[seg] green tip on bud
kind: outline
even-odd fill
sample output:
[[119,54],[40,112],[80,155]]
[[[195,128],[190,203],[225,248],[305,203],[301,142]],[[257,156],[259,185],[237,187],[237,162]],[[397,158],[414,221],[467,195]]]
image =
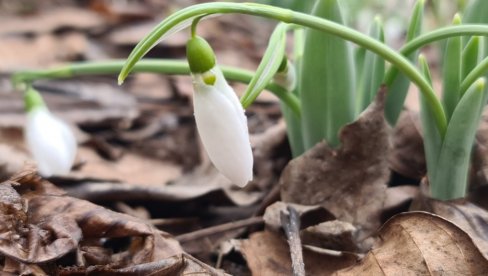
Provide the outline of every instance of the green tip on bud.
[[485,88],[486,84],[486,80],[485,78],[481,78],[479,79],[475,82],[475,86],[477,90],[478,91],[483,92]]
[[216,75],[214,73],[210,72],[207,72],[203,74],[202,77],[205,84],[213,86],[215,84],[216,80]]
[[203,73],[208,71],[214,67],[216,62],[214,53],[211,47],[206,40],[198,36],[195,36],[188,40],[186,47],[186,53],[190,69],[192,73]]
[[32,88],[30,88],[25,92],[24,97],[24,103],[26,112],[29,112],[33,110],[38,108],[45,107],[45,104],[43,99],[39,92]]
[[462,22],[461,15],[458,13],[457,12],[454,16],[452,23],[452,25],[460,25]]

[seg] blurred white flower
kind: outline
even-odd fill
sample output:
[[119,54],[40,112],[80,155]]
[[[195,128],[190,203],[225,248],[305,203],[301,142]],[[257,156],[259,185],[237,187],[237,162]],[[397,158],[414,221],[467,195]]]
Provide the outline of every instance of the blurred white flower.
[[290,92],[294,90],[296,87],[297,83],[295,66],[291,62],[287,60],[286,62],[287,62],[286,66],[284,70],[280,72],[277,72],[274,77],[274,82],[279,85],[286,89],[286,90]]
[[205,149],[216,168],[225,176],[235,184],[241,187],[245,186],[252,179],[253,173],[253,157],[248,133],[247,120],[242,106],[233,90],[226,81],[219,67],[216,65],[208,71],[203,73],[193,73],[194,97],[194,113],[198,131]]
[[55,175],[68,173],[73,165],[76,153],[77,145],[76,139],[69,126],[51,114],[44,104],[40,96],[37,91],[27,91],[25,98],[27,113],[27,122],[25,128],[25,139],[31,153],[38,166],[39,172],[42,176],[47,177]]

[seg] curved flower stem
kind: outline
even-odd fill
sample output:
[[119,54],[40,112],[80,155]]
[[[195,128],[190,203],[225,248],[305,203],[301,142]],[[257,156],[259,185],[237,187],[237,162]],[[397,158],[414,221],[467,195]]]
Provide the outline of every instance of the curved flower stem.
[[[27,83],[42,79],[47,79],[68,78],[81,75],[114,74],[120,72],[125,60],[114,60],[104,62],[87,62],[75,63],[68,65],[46,70],[23,71],[15,73],[12,77],[14,84]],[[190,75],[190,70],[187,61],[159,59],[146,59],[139,62],[134,66],[133,71],[138,72],[157,73],[173,75]],[[276,95],[282,101],[298,116],[300,116],[300,103],[298,98],[293,94],[288,92],[283,88],[275,84],[267,84],[266,89]],[[243,83],[249,83],[253,76],[253,72],[228,66],[221,66],[224,75],[227,79]]]
[[291,23],[311,28],[331,34],[352,42],[373,52],[385,59],[402,72],[414,83],[418,86],[420,91],[424,94],[428,105],[435,117],[436,126],[443,137],[447,127],[447,120],[442,106],[435,94],[432,87],[428,83],[412,64],[404,57],[386,45],[367,36],[355,30],[339,24],[303,13],[295,12],[291,10],[266,5],[250,3],[218,3],[206,3],[192,6],[174,13],[161,23],[145,38],[137,45],[129,56],[119,76],[119,83],[122,83],[129,73],[134,65],[156,44],[163,35],[181,22],[193,18],[203,15],[237,13],[248,14],[273,19],[287,23]]
[[[404,45],[399,51],[400,54],[407,56],[412,53],[426,45],[430,43],[434,42],[451,37],[460,36],[471,36],[475,35],[484,36],[488,36],[488,25],[470,24],[465,24],[461,25],[450,26],[431,31],[425,34],[420,35],[414,39]],[[387,72],[384,79],[384,83],[388,86],[391,85],[396,76],[398,72],[397,68],[391,67]]]

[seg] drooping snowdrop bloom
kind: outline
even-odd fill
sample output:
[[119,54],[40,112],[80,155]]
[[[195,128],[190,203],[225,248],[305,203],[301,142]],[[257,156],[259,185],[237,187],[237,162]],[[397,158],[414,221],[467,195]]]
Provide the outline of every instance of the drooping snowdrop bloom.
[[25,136],[26,142],[37,164],[39,172],[42,176],[47,177],[54,175],[68,173],[72,166],[75,158],[77,145],[74,135],[68,126],[59,119],[52,115],[45,105],[43,100],[38,92],[30,88],[25,94],[24,100],[27,113],[27,122],[25,128]]
[[274,82],[279,85],[286,89],[288,91],[292,91],[296,88],[297,82],[296,77],[296,73],[294,65],[285,57],[277,72],[274,77]]
[[236,185],[243,187],[252,179],[253,158],[250,144],[246,118],[242,106],[233,90],[226,81],[222,72],[215,61],[215,56],[211,48],[203,38],[193,37],[187,42],[187,56],[192,74],[194,90],[194,114],[198,131],[205,149],[211,161],[219,171]]

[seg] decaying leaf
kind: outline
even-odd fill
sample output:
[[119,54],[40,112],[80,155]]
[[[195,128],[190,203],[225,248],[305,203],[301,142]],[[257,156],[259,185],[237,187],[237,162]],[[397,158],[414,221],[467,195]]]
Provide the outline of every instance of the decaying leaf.
[[24,70],[28,68],[32,69],[50,66],[65,60],[74,60],[84,55],[88,47],[88,39],[84,36],[76,33],[72,33],[61,36],[43,35],[33,38],[15,37],[11,37],[0,39],[0,59],[3,61],[0,65],[0,72],[11,72],[15,70]]
[[335,275],[488,275],[488,262],[474,244],[472,239],[466,233],[453,223],[433,214],[421,212],[399,214],[387,222],[380,230],[380,238],[372,251],[357,265],[337,272]]
[[[160,275],[172,275],[171,270],[187,273],[199,272],[214,275],[221,273],[183,253],[177,241],[169,237],[169,235],[154,228],[142,220],[126,215],[114,212],[89,202],[64,195],[63,191],[38,177],[34,170],[26,170],[16,175],[9,180],[0,184],[0,234],[4,237],[0,242],[0,253],[11,262],[3,267],[9,271],[26,271],[25,264],[31,270],[37,268],[31,264],[51,264],[44,272],[48,275],[56,274],[56,264],[70,262],[69,253],[76,253],[78,257],[70,263],[76,265],[76,269],[61,270],[66,275],[75,275],[80,272],[99,275],[95,272],[129,275],[135,275],[168,272]],[[116,242],[125,237],[128,243],[115,252],[108,244]]]
[[[252,272],[252,275],[264,275],[268,276],[279,275],[292,275],[292,269],[289,249],[285,238],[281,238],[277,233],[265,231],[252,234],[249,239],[242,241],[240,249],[247,261],[247,263]],[[336,254],[328,254],[324,252],[313,251],[305,247],[303,252],[305,265],[305,270],[307,275],[329,275],[335,271],[352,265],[356,263],[356,256],[350,254],[339,252]]]
[[404,176],[414,179],[420,179],[426,175],[426,165],[423,141],[420,131],[420,119],[418,114],[413,111],[404,111],[401,115],[394,129],[392,137],[392,149],[389,155],[389,164],[392,170],[397,172]]
[[488,212],[485,210],[467,201],[463,200],[440,201],[430,198],[423,198],[422,203],[422,209],[436,214],[454,223],[471,237],[474,243],[479,249],[485,258],[488,259]]
[[280,180],[282,201],[308,205],[322,205],[340,220],[353,223],[359,230],[363,238],[375,231],[380,224],[379,215],[384,203],[386,187],[390,173],[388,166],[387,156],[389,147],[389,129],[383,116],[384,101],[387,91],[383,88],[379,93],[374,103],[363,113],[357,121],[345,126],[340,133],[342,147],[337,150],[331,149],[324,142],[320,143],[300,157],[291,161],[284,171]]
[[0,35],[17,34],[43,34],[53,32],[60,29],[65,28],[80,30],[88,30],[103,27],[106,22],[103,17],[91,11],[82,8],[66,7],[61,7],[59,8],[55,8],[36,15],[26,16],[22,18],[18,17],[4,16],[0,19],[0,24],[2,28],[0,31]]
[[317,246],[315,247],[324,248],[332,250],[355,252],[359,250],[355,240],[357,229],[350,223],[337,220],[328,221],[303,229],[300,234],[303,244]]

